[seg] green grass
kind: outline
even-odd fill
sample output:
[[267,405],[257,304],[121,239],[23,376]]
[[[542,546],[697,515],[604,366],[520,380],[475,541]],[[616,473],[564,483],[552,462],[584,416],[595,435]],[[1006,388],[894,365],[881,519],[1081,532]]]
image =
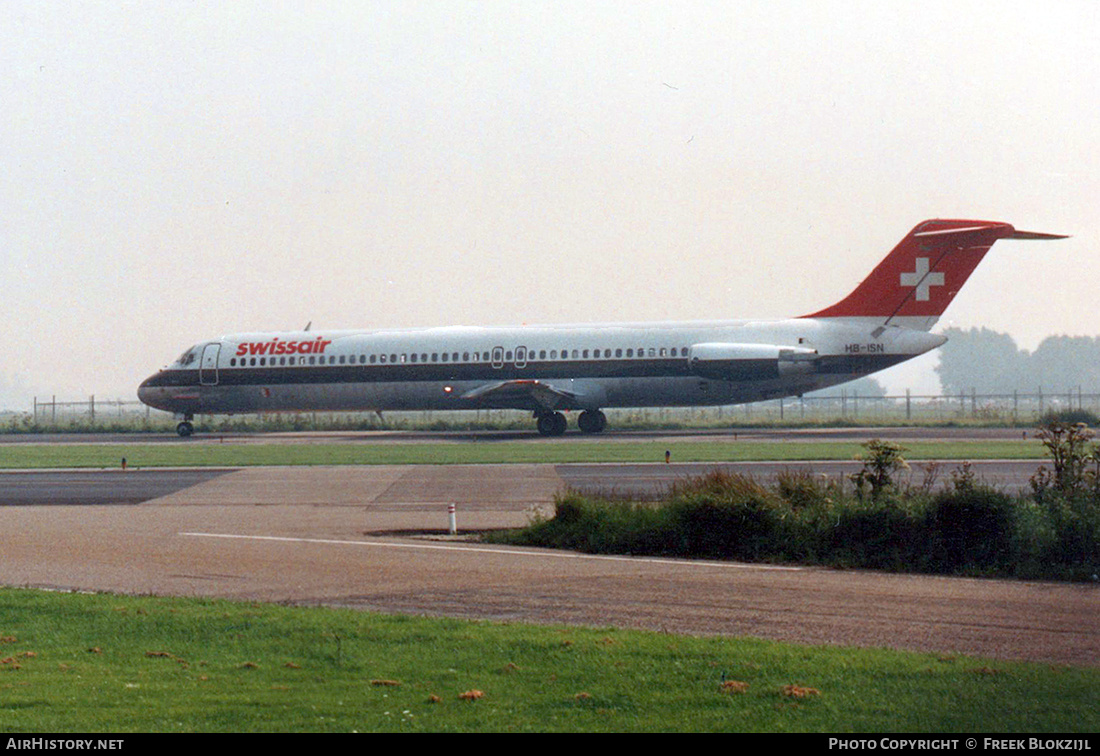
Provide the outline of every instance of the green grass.
[[[15,469],[89,467],[118,467],[125,456],[130,467],[379,464],[437,464],[663,462],[666,449],[674,462],[849,460],[867,453],[860,442],[605,442],[584,440],[573,443],[564,442],[374,443],[222,443],[197,440],[177,443],[87,444],[0,444],[0,468]],[[1042,459],[1045,451],[1038,440],[985,441],[917,441],[906,443],[906,460]]]
[[[747,639],[681,636],[627,630],[524,625],[380,615],[355,611],[204,600],[51,593],[0,588],[0,726],[10,735],[22,732],[273,732],[476,731],[1029,732],[1096,732],[1100,727],[1100,670],[893,651],[797,646]],[[781,692],[789,684],[818,691],[797,699]],[[744,693],[722,692],[722,682],[731,680],[748,683]],[[478,690],[478,700],[462,700],[462,693]]]

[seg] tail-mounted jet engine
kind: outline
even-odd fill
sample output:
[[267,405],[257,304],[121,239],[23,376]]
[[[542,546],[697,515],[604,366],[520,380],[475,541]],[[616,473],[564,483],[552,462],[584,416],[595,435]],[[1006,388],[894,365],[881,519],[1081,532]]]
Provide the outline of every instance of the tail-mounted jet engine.
[[702,343],[691,346],[688,357],[692,372],[702,377],[715,380],[736,381],[768,380],[798,374],[813,373],[817,351],[813,349],[763,344],[719,343]]

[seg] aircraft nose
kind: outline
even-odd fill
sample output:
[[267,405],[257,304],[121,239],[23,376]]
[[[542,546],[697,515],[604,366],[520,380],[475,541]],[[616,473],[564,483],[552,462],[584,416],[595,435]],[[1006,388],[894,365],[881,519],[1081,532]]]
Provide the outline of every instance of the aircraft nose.
[[137,390],[137,396],[142,403],[157,409],[166,409],[165,404],[166,396],[163,388],[158,386],[156,380],[159,374],[155,374],[141,382]]
[[150,385],[151,378],[146,378],[139,386],[137,390],[137,395],[140,401],[148,405],[153,406],[152,400],[154,392],[154,390]]

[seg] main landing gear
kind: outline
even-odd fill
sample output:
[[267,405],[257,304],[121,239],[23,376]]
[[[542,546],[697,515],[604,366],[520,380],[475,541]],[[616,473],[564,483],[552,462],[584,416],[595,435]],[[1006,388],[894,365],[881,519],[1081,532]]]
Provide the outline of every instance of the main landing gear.
[[[546,436],[559,436],[565,433],[567,426],[567,420],[561,412],[544,411],[536,413],[537,423],[537,428],[540,434]],[[590,434],[600,433],[606,428],[607,422],[605,414],[598,410],[588,410],[581,413],[578,418],[578,427],[583,433]]]
[[559,436],[565,433],[567,426],[567,422],[565,417],[562,413],[558,412],[543,411],[536,414],[538,431],[541,435],[548,436]]
[[587,434],[592,434],[601,433],[606,427],[607,423],[607,419],[604,413],[598,410],[583,411],[578,418],[578,426],[581,431]]

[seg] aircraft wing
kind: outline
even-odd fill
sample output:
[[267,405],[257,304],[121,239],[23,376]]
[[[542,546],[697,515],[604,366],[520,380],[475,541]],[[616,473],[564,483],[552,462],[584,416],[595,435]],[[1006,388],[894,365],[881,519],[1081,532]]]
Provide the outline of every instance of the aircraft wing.
[[543,409],[550,410],[576,407],[583,397],[581,394],[556,387],[542,381],[531,379],[515,379],[488,384],[481,386],[462,395],[462,399],[477,402],[484,402],[496,405],[515,406],[530,405],[532,409]]

